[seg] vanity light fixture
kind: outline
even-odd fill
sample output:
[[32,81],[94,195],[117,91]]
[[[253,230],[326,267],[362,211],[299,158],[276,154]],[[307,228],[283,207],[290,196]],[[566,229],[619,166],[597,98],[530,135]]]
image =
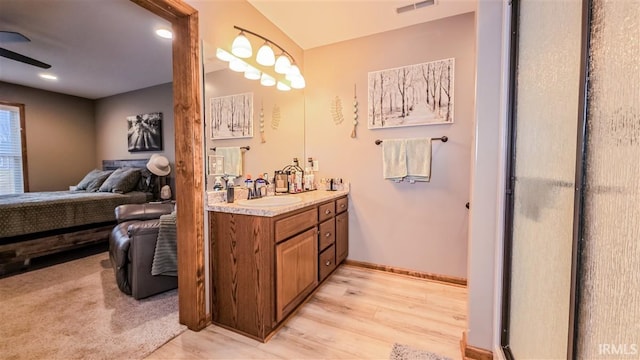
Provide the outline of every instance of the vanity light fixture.
[[265,73],[262,73],[260,81],[261,85],[269,87],[269,86],[273,86],[277,83],[276,82],[275,78]]
[[[288,91],[292,88],[301,89],[306,86],[305,80],[294,60],[292,56],[280,46],[267,38],[251,31],[234,25],[234,28],[240,31],[237,37],[232,41],[231,52],[218,48],[216,51],[216,57],[221,60],[229,63],[229,68],[234,71],[239,72],[244,72],[244,76],[249,79],[256,80],[260,79],[260,83],[264,86],[270,86],[277,85],[278,90]],[[253,54],[251,43],[245,34],[250,34],[259,38],[264,41],[263,45],[259,48],[254,62],[249,60]],[[271,70],[277,74],[284,75],[284,79],[280,79],[272,73],[266,74]],[[280,55],[276,58],[274,51],[274,47],[278,50]]]
[[248,38],[244,35],[244,31],[241,31],[239,35],[235,38],[232,44],[232,54],[240,58],[248,58],[252,56],[252,48]]

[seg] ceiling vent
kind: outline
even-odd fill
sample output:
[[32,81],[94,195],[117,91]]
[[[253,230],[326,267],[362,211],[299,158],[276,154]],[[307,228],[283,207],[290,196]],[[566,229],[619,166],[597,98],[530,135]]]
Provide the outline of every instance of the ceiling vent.
[[408,5],[397,8],[396,11],[399,14],[411,11],[429,6],[435,5],[435,0],[423,0],[425,1],[421,1]]

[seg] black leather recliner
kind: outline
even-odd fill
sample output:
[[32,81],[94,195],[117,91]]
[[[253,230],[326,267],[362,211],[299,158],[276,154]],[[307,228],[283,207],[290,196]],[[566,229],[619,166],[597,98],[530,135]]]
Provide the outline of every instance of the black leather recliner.
[[161,215],[170,214],[174,209],[174,204],[130,204],[118,206],[115,210],[115,215],[118,223],[111,232],[109,239],[109,250],[111,263],[114,268],[117,284],[120,290],[136,299],[140,299],[172,289],[177,288],[177,277],[160,275],[155,276],[151,274],[153,260],[160,223],[159,219]]

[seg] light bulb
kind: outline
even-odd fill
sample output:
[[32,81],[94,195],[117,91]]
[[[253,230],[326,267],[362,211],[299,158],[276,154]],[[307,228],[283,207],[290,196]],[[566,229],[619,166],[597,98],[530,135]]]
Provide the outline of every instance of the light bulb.
[[247,69],[248,65],[247,63],[240,59],[234,58],[229,63],[229,67],[232,71],[239,72],[243,72]]
[[248,65],[244,73],[245,78],[252,80],[257,80],[261,78],[261,72],[257,69],[254,67],[250,65]]
[[301,75],[297,76],[295,76],[290,80],[291,82],[291,87],[296,89],[300,89],[305,88],[306,84],[304,77]]
[[248,39],[242,31],[234,40],[232,44],[232,54],[241,58],[247,58],[251,57],[252,53],[252,48],[250,43]]
[[216,57],[220,60],[227,62],[233,60],[231,59],[235,58],[232,54],[220,48],[217,48],[216,51]]
[[266,86],[272,86],[276,84],[276,79],[271,76],[265,73],[263,73],[261,77],[261,82],[260,80],[261,85]]
[[289,91],[291,88],[287,85],[279,81],[278,81],[276,86],[278,90],[285,91]]
[[275,63],[275,71],[280,74],[285,74],[290,71],[291,64],[289,59],[283,52],[277,59]]
[[266,42],[260,48],[257,53],[256,57],[256,61],[261,65],[266,66],[273,66],[275,63],[275,56],[273,50],[270,45]]

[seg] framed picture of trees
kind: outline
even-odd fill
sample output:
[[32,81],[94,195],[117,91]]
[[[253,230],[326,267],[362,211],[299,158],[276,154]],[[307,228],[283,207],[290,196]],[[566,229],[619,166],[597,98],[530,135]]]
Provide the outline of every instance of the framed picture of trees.
[[454,117],[454,57],[430,62],[383,70],[368,73],[368,129],[376,129],[407,126],[442,124],[452,124]]
[[211,138],[215,140],[221,139],[242,138],[249,138],[253,137],[253,93],[244,93],[241,94],[212,98],[210,104],[210,114]]

